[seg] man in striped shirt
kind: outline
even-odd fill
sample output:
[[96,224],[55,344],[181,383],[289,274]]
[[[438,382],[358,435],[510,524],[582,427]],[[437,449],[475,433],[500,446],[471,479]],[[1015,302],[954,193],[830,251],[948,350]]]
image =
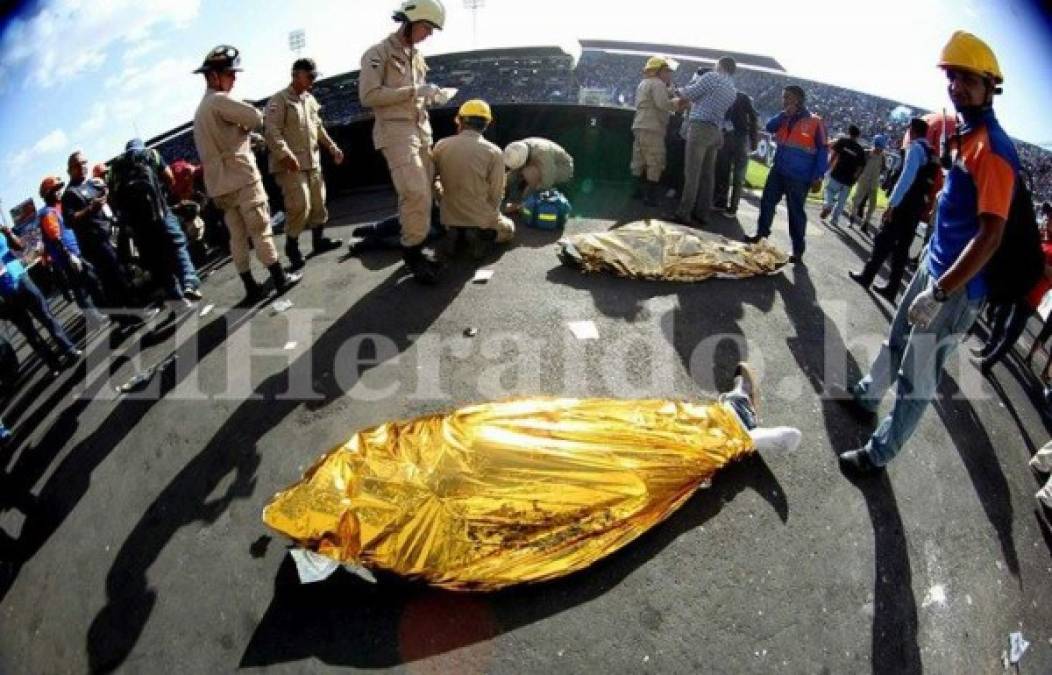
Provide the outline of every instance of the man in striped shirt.
[[684,87],[681,95],[691,102],[684,163],[685,178],[680,204],[673,220],[688,225],[695,221],[703,226],[709,219],[713,200],[716,157],[723,140],[721,128],[726,113],[735,100],[737,91],[732,77],[736,69],[735,60],[726,56],[718,59],[715,72],[707,73]]

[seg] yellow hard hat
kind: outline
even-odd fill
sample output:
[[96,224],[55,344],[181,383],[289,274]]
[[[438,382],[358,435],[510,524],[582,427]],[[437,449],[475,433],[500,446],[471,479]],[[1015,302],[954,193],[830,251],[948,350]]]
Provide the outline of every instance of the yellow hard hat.
[[471,99],[462,104],[459,109],[457,115],[459,117],[477,117],[482,118],[489,122],[493,120],[491,109],[488,103],[481,99]]
[[1003,77],[996,57],[990,47],[978,37],[966,31],[959,30],[954,32],[950,39],[943,48],[937,66],[944,68],[958,68],[970,71],[991,78],[998,84],[1003,83]]
[[673,59],[656,55],[649,58],[644,68],[644,72],[658,72],[663,68],[667,68],[672,71],[678,70],[678,63]]

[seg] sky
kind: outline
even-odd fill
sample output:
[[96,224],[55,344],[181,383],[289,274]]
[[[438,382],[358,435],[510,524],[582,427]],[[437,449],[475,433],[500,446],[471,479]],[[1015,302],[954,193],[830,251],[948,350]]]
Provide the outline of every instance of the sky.
[[[0,193],[5,219],[9,208],[35,193],[42,178],[50,173],[65,177],[65,158],[78,148],[94,163],[115,156],[132,136],[148,138],[190,120],[204,89],[201,76],[190,73],[216,43],[234,44],[241,50],[244,68],[233,93],[247,99],[265,98],[287,84],[293,55],[288,46],[288,32],[302,28],[308,40],[303,55],[315,57],[323,76],[357,69],[362,52],[394,30],[390,16],[397,2],[372,0],[313,1],[273,0],[29,0],[8,11],[0,25],[0,95],[4,99],[0,139]],[[943,44],[955,28],[972,31],[992,45],[1005,75],[1005,93],[994,102],[1003,125],[1013,137],[1052,147],[1052,23],[1035,0],[811,0],[806,3],[760,0],[737,3],[703,3],[696,0],[652,0],[641,4],[586,0],[487,0],[474,15],[461,0],[447,1],[447,27],[422,45],[424,55],[496,47],[569,44],[577,38],[629,40],[732,50],[773,56],[793,75],[865,91],[929,109],[949,107],[943,75],[934,65]]]

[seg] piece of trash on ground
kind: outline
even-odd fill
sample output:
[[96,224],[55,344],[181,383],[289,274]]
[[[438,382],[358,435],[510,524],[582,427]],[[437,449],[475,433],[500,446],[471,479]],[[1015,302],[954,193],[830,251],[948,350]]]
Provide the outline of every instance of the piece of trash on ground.
[[598,339],[599,336],[597,328],[593,321],[587,320],[583,321],[572,321],[567,323],[570,330],[578,340],[591,340]]
[[474,327],[467,327],[463,333],[465,337],[476,337],[479,331],[478,328]]
[[201,310],[199,314],[200,317],[204,317],[211,313],[215,309],[215,304],[206,304]]
[[277,314],[281,313],[285,311],[293,306],[291,299],[283,298],[272,303],[271,307],[273,314]]
[[1021,632],[1014,632],[1010,634],[1010,650],[1009,659],[1012,664],[1017,664],[1030,645],[1024,638]]
[[299,342],[293,341],[289,341],[285,343],[283,350],[290,351],[294,350],[297,346]]
[[494,269],[477,269],[472,280],[475,283],[485,283],[493,277],[494,273]]
[[135,374],[131,378],[121,385],[115,387],[116,392],[121,393],[127,393],[141,389],[150,381],[157,372],[165,368],[176,360],[178,354],[172,354],[161,361]]
[[290,550],[290,554],[295,563],[300,582],[304,584],[314,583],[325,579],[332,575],[339,566],[335,560],[309,550],[295,548]]

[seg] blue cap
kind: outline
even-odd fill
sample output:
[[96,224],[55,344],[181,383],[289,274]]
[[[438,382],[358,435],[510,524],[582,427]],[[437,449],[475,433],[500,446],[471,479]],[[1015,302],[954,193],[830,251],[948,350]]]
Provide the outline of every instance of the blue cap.
[[125,149],[127,151],[133,150],[138,151],[145,150],[145,146],[143,141],[139,138],[134,138],[127,142]]
[[886,134],[876,134],[873,139],[873,146],[878,149],[885,149],[887,145],[888,140]]

